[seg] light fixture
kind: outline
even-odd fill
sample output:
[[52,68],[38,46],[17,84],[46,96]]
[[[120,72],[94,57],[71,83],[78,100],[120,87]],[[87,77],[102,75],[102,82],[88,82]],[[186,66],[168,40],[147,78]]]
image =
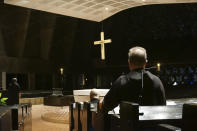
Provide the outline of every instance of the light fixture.
[[60,70],[61,75],[63,75],[64,71],[63,67],[62,69],[61,67]]
[[157,63],[157,71],[160,71],[160,68],[161,64],[159,63]]

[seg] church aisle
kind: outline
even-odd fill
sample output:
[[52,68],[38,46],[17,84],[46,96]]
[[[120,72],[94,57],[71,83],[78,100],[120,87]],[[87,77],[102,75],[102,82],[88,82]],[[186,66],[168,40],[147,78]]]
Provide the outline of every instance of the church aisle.
[[63,124],[48,122],[41,119],[41,113],[44,112],[44,108],[45,109],[43,105],[32,105],[32,131],[69,131],[69,125],[67,124]]

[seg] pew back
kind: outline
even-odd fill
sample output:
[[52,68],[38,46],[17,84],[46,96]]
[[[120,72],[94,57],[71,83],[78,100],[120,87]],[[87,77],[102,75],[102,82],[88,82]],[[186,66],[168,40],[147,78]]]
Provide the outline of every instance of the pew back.
[[6,108],[2,109],[0,107],[0,131],[11,131],[12,129],[12,123],[11,110],[9,109],[4,109]]
[[73,104],[75,103],[72,103],[69,107],[69,119],[70,123],[69,127],[70,131],[73,131],[74,127],[74,122],[73,109]]
[[77,102],[72,104],[73,108],[72,106],[73,112],[73,131],[81,131],[81,127],[80,116],[80,103]]
[[91,103],[85,102],[81,103],[80,104],[80,122],[82,126],[82,131],[90,131],[91,119],[90,104]]
[[71,118],[70,131],[90,131],[94,130],[95,131],[104,131],[104,118],[103,113],[98,113],[98,103],[80,102],[75,102],[77,103],[73,103],[70,107],[70,114]]
[[183,107],[183,125],[182,130],[185,131],[196,131],[197,129],[197,104],[184,104]]
[[182,119],[182,106],[180,105],[162,106],[139,106],[138,104],[129,102],[122,102],[120,105],[120,116],[121,130],[128,131],[137,131],[143,129],[149,129],[154,130],[157,126],[159,124],[164,124],[181,125]]
[[122,131],[129,131],[134,130],[134,131],[138,130],[139,126],[138,128],[139,124],[138,125],[139,121],[138,123],[139,120],[139,114],[138,116],[139,110],[139,105],[134,103],[126,102],[122,102],[120,105],[120,126]]
[[187,131],[196,131],[197,129],[196,125],[197,123],[197,104],[190,104],[188,103],[183,105],[182,118],[182,125],[177,127],[171,126],[173,125],[167,125],[169,124],[165,125],[158,125],[158,131],[180,131],[178,130]]

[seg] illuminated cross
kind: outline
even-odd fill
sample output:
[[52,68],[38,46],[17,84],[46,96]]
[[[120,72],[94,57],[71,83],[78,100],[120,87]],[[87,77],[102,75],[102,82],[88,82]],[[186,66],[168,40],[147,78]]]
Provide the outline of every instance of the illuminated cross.
[[101,32],[101,40],[99,41],[95,41],[94,44],[95,45],[101,44],[101,59],[104,60],[105,60],[105,43],[110,43],[113,41],[110,39],[104,40],[104,32]]

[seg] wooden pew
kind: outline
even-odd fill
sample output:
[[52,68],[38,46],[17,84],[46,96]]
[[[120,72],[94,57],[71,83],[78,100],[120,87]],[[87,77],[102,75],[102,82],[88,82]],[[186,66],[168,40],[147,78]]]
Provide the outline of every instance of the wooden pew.
[[80,103],[80,122],[82,127],[82,131],[91,131],[91,118],[90,103],[88,102],[82,102],[84,103]]
[[10,110],[11,116],[10,114],[11,120],[10,118],[11,122],[7,121],[5,125],[8,125],[8,127],[10,122],[11,126],[11,130],[26,131],[32,131],[32,121],[31,108],[31,104],[25,103],[27,104],[12,105],[6,106],[2,106],[1,105],[0,110]]
[[[80,119],[82,127],[82,131],[113,131],[117,131],[116,128],[116,125],[112,126],[115,127],[115,128],[112,128],[111,124],[117,124],[116,118],[117,117],[113,115],[115,114],[103,114],[99,109],[98,103],[92,102],[82,102],[84,103],[79,103],[81,104],[80,113]],[[114,118],[116,119],[113,119]]]
[[70,113],[71,116],[71,120],[70,131],[81,131],[82,130],[80,118],[80,103],[78,102],[74,103],[72,103],[70,108],[71,112],[70,110],[71,114]]
[[167,124],[160,124],[158,125],[156,130],[159,131],[181,131],[181,128],[171,125]]
[[23,104],[22,108],[23,112],[22,113],[24,124],[24,131],[32,131],[32,111],[31,113],[32,109],[32,104],[30,103],[23,103],[22,106]]
[[[78,124],[73,124],[76,125],[81,125],[81,130],[77,130],[80,131],[90,131],[91,129],[91,125],[94,130],[95,131],[120,131],[118,130],[125,131],[137,131],[141,129],[156,129],[157,125],[162,123],[167,124],[181,125],[182,113],[182,107],[180,106],[140,106],[137,104],[126,102],[121,103],[120,118],[119,115],[113,114],[108,114],[107,117],[108,118],[106,121],[106,117],[101,113],[100,115],[97,107],[97,103],[91,103],[85,102],[83,103],[77,103],[79,104],[80,112],[80,116],[78,116]],[[121,129],[116,127],[120,126],[122,128]],[[92,120],[89,119],[92,118]],[[74,120],[77,121],[77,119]],[[105,126],[108,125],[108,127]],[[107,123],[106,125],[104,124]]]
[[14,105],[10,106],[2,106],[1,109],[9,109],[11,112],[12,130],[22,130],[23,126],[23,121],[22,117],[23,119],[22,114],[22,106],[20,105]]
[[69,120],[70,122],[69,127],[70,131],[73,131],[74,127],[74,122],[73,109],[73,104],[75,103],[72,103],[69,107]]
[[185,131],[196,131],[197,129],[197,104],[184,104],[183,107],[183,123],[182,130]]
[[15,130],[23,131],[24,129],[23,113],[23,110],[22,105],[14,105],[10,106],[6,106],[9,107],[11,109],[12,115],[12,129]]
[[[25,131],[23,130],[27,131],[31,131],[32,130],[31,125],[32,127],[31,120],[31,110],[27,104],[18,104],[20,105],[15,105],[3,106],[0,108],[5,109],[9,109],[11,112],[11,118],[12,130]],[[27,129],[25,126],[27,123],[28,120],[30,125],[29,125]],[[28,111],[28,115],[27,113]]]
[[[177,127],[183,127],[181,128],[185,131],[194,131],[197,129],[195,128],[197,121],[197,105],[191,104],[184,104],[184,106],[180,105],[157,106],[140,106],[137,104],[129,102],[122,102],[120,105],[120,117],[118,117],[118,115],[111,114],[107,116],[116,116],[117,116],[115,121],[110,117],[111,125],[112,125],[110,129],[111,130],[107,129],[107,131],[113,131],[118,128],[111,128],[114,126],[118,125],[117,122],[120,121],[120,123],[121,131],[137,131],[147,129],[151,130],[164,131],[178,131],[181,129]],[[97,108],[97,103],[91,103],[86,102],[82,103],[78,103],[74,105],[73,114],[76,117],[72,120],[74,121],[75,129],[74,131],[90,131],[91,129],[91,125],[94,130],[95,131],[102,131],[106,130],[102,124],[107,122],[105,120],[104,122],[104,117],[100,118],[99,112]],[[158,123],[159,124],[164,127],[162,128],[158,128]],[[170,124],[174,126],[170,126],[167,124]],[[183,115],[183,119],[182,121],[182,117]],[[162,129],[166,128],[166,130]]]
[[170,106],[140,106],[137,104],[129,102],[122,102],[120,105],[120,123],[121,131],[138,131],[146,129],[152,130],[156,130],[157,125],[160,124],[164,124],[181,125],[182,115],[182,106],[178,105]]
[[0,131],[11,131],[12,129],[12,122],[11,111],[8,107],[7,109],[5,108],[1,108],[0,106]]
[[70,107],[70,114],[71,118],[70,131],[89,131],[90,119],[89,121],[90,117],[90,104],[86,102],[75,102],[77,103],[72,103]]
[[[81,113],[80,117],[82,126],[82,131],[110,131],[110,129],[111,116],[110,115],[106,115],[101,112],[100,112],[98,104],[100,103],[90,102],[84,102],[82,108],[81,106],[81,110],[80,114]],[[116,130],[111,130],[111,131],[115,131]]]
[[139,105],[134,103],[124,102],[123,101],[120,105],[120,126],[122,131],[137,131],[139,128]]
[[104,128],[105,124],[104,126],[105,123],[105,121],[107,125],[108,124],[105,120],[104,118],[104,114],[99,111],[99,103],[90,103],[91,118],[91,128],[95,131],[102,131],[106,130]]
[[104,121],[102,113],[98,113],[98,103],[80,102],[75,102],[77,103],[72,103],[70,107],[70,118],[71,122],[70,127],[70,131],[93,131],[91,130],[98,131],[104,131]]
[[182,118],[182,125],[177,127],[176,127],[172,125],[166,124],[168,125],[161,125],[163,124],[158,125],[158,131],[180,131],[178,130],[182,131],[180,130],[185,131],[196,131],[197,129],[197,104],[185,104],[183,105]]

